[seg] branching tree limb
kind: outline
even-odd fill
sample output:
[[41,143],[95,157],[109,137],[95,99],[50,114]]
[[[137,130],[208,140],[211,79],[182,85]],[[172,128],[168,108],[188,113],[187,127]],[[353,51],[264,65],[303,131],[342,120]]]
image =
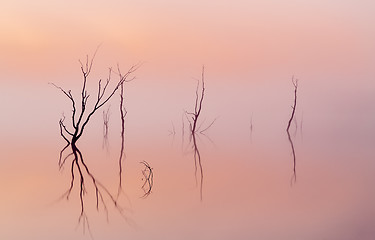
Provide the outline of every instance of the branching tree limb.
[[[135,78],[130,76],[139,68],[139,65],[134,65],[130,67],[126,74],[122,74],[118,70],[118,80],[114,83],[114,87],[110,90],[110,85],[114,71],[110,68],[106,81],[98,80],[98,87],[96,97],[91,97],[87,90],[88,79],[92,69],[95,56],[97,51],[96,50],[91,60],[87,55],[85,64],[80,61],[83,83],[81,90],[80,99],[76,99],[72,94],[70,90],[67,91],[53,83],[50,83],[58,89],[70,100],[72,107],[72,113],[71,118],[72,126],[68,128],[65,122],[65,115],[59,120],[60,134],[62,138],[66,141],[66,144],[60,152],[59,159],[59,168],[62,169],[69,159],[70,163],[70,172],[71,176],[70,183],[68,190],[63,194],[61,198],[69,199],[74,187],[78,184],[80,204],[81,208],[80,215],[78,219],[78,224],[82,224],[83,228],[90,230],[88,219],[85,209],[85,196],[89,187],[93,188],[95,193],[96,205],[98,211],[101,204],[108,216],[107,200],[112,203],[123,218],[128,221],[124,208],[121,207],[117,199],[110,192],[94,175],[91,171],[78,146],[77,143],[83,134],[86,127],[95,113],[109,101],[124,83]],[[88,103],[89,98],[93,100],[93,106],[89,110]],[[76,107],[80,103],[80,108]],[[91,185],[87,184],[91,181]]]

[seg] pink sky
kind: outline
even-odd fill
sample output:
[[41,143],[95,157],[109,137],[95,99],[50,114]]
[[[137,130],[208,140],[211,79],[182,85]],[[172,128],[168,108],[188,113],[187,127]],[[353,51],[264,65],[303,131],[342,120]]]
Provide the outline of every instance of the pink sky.
[[154,74],[161,74],[166,71],[179,72],[181,68],[187,68],[205,63],[214,70],[226,73],[248,74],[268,71],[268,69],[306,75],[319,71],[348,71],[348,66],[356,75],[363,70],[369,70],[374,59],[374,53],[373,4],[370,0],[359,3],[354,1],[289,1],[234,1],[229,4],[224,1],[201,1],[196,3],[167,1],[140,2],[108,1],[104,5],[98,1],[91,1],[89,5],[83,1],[69,3],[42,1],[12,1],[2,5],[0,26],[2,30],[2,37],[0,41],[2,73],[19,69],[37,76],[43,71],[49,73],[61,70],[61,65],[65,66],[66,71],[76,64],[75,60],[93,51],[99,43],[103,43],[102,56],[98,61],[103,61],[103,67],[118,62],[127,64],[138,61],[148,62]]

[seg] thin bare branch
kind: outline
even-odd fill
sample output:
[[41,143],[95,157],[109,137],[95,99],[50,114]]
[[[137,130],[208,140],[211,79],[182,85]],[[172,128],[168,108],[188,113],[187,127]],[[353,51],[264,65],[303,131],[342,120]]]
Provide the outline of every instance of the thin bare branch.
[[85,127],[94,113],[111,99],[112,97],[123,83],[126,82],[127,78],[139,68],[139,66],[135,65],[133,65],[128,71],[125,75],[121,75],[119,76],[120,78],[114,89],[112,91],[105,99],[106,100],[102,100],[102,98],[98,98],[93,109],[92,110],[88,115],[82,126],[78,135],[79,138],[81,136],[83,132]]

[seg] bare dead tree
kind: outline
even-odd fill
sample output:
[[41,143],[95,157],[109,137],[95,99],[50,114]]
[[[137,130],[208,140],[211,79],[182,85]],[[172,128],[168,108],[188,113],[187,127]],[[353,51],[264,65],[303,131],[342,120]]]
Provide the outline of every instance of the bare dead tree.
[[139,162],[144,165],[144,169],[142,171],[143,178],[142,179],[144,182],[141,188],[144,192],[144,195],[140,198],[145,198],[149,196],[152,192],[153,184],[153,168],[151,168],[148,162],[145,161]]
[[286,130],[291,147],[292,151],[293,159],[293,174],[291,180],[291,184],[295,183],[296,181],[296,156],[294,146],[292,139],[290,135],[289,129],[295,115],[296,108],[297,104],[297,95],[298,83],[298,79],[294,79],[294,77],[293,76],[292,81],[294,88],[294,102],[292,106],[292,111],[291,116],[288,122],[288,124]]
[[105,148],[107,151],[108,153],[109,149],[109,144],[108,140],[109,128],[110,110],[110,104],[107,109],[108,110],[103,110],[103,141],[102,148]]
[[[190,134],[189,138],[192,145],[194,155],[194,159],[195,173],[196,184],[200,186],[200,199],[203,200],[203,179],[204,177],[202,164],[200,150],[199,152],[197,141],[197,135],[198,133],[202,134],[206,131],[213,125],[216,120],[216,118],[205,128],[203,130],[199,131],[203,123],[198,126],[198,122],[202,110],[202,106],[205,94],[204,70],[204,66],[203,65],[201,76],[201,89],[199,92],[200,83],[198,79],[198,81],[196,90],[195,94],[196,96],[195,101],[194,112],[189,112],[185,111],[186,117],[189,123]],[[199,168],[199,181],[197,176],[198,170]],[[187,117],[191,115],[191,118]]]
[[[86,227],[91,235],[90,227],[85,209],[85,197],[88,192],[89,185],[86,183],[91,181],[91,186],[95,193],[96,204],[96,208],[99,212],[99,205],[101,204],[108,218],[108,214],[107,201],[111,202],[123,218],[129,222],[125,210],[104,184],[99,181],[91,171],[77,143],[84,133],[86,127],[96,112],[111,100],[114,95],[124,83],[135,78],[130,76],[138,69],[139,65],[134,65],[130,67],[126,74],[118,74],[118,79],[111,90],[109,89],[111,84],[114,71],[110,67],[106,81],[99,80],[97,93],[92,98],[87,89],[88,80],[90,75],[97,50],[96,50],[92,58],[87,55],[85,65],[80,61],[83,83],[80,96],[80,101],[74,97],[71,90],[67,91],[53,83],[50,83],[62,92],[70,101],[72,106],[71,123],[69,128],[65,123],[65,115],[59,121],[60,133],[61,137],[65,140],[66,144],[60,152],[59,157],[59,168],[62,169],[67,162],[70,161],[70,185],[68,189],[61,197],[68,200],[74,188],[78,183],[80,204],[81,211],[78,220],[78,224],[82,224],[84,231]],[[88,103],[88,99],[93,99],[93,106],[89,108]]]

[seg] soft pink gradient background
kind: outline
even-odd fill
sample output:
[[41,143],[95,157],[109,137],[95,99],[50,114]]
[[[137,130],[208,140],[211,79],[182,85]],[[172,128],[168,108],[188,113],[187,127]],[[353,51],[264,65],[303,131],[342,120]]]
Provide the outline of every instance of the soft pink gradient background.
[[[90,89],[94,94],[97,80],[106,77],[108,67],[120,65],[124,71],[134,63],[144,62],[136,73],[137,79],[126,86],[127,119],[126,152],[126,189],[132,204],[123,203],[133,210],[128,215],[138,223],[138,228],[129,227],[111,208],[109,225],[102,212],[97,214],[93,205],[89,205],[92,229],[96,239],[322,239],[375,239],[374,179],[375,103],[375,4],[371,1],[198,1],[90,1],[4,1],[0,9],[0,135],[0,239],[90,239],[75,228],[79,212],[78,198],[53,203],[69,185],[68,169],[59,174],[57,162],[58,154],[65,141],[59,137],[58,121],[63,111],[67,117],[71,110],[69,101],[47,82],[53,82],[78,94],[81,84],[81,78],[78,59],[83,59],[101,43],[92,74]],[[193,109],[196,79],[200,77],[202,63],[206,68],[206,96],[202,118],[208,122],[219,117],[208,133],[215,145],[205,138],[199,139],[205,173],[203,202],[199,202],[199,190],[195,185],[193,156],[181,148],[181,118],[183,111]],[[111,105],[110,153],[102,152],[102,127],[100,111],[79,143],[100,178],[115,190],[117,182],[116,160],[118,156],[119,134],[116,99]],[[292,160],[285,130],[293,97],[292,75],[300,79],[299,98],[296,116],[299,123],[303,120],[303,132],[299,131],[294,138],[297,156],[297,183],[291,189],[289,182],[292,172]],[[148,199],[141,199],[141,160],[146,160],[155,168],[155,190]],[[173,124],[177,132],[175,138],[167,135]],[[253,119],[254,130],[251,137],[249,132],[251,115]]]

